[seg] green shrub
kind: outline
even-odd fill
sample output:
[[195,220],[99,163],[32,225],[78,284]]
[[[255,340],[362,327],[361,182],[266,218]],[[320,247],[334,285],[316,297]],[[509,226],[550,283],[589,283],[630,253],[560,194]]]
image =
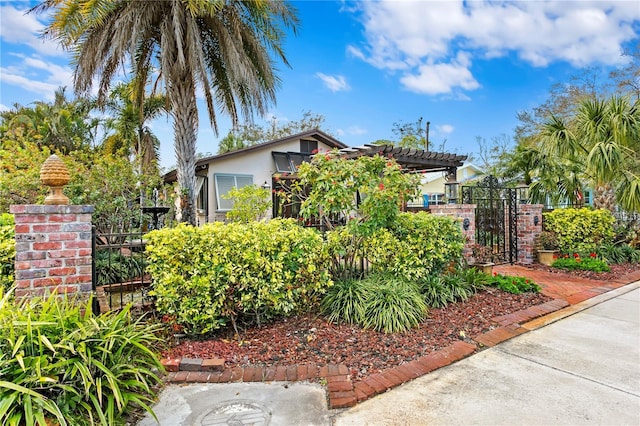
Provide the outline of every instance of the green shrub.
[[0,214],[0,289],[4,289],[5,291],[13,285],[14,281],[15,249],[14,224],[13,215],[9,214]]
[[380,275],[374,274],[365,278],[365,285],[369,286],[369,294],[364,305],[364,319],[361,326],[386,333],[402,332],[419,325],[427,315],[427,306],[415,285],[400,278],[389,275]]
[[392,230],[380,229],[364,241],[364,252],[374,271],[389,273],[399,276],[407,280],[416,280],[441,273],[450,265],[458,262],[461,257],[464,240],[459,224],[453,219],[448,217],[430,215],[423,212],[418,213],[401,213]]
[[271,190],[259,187],[256,185],[248,185],[239,189],[234,186],[227,194],[221,195],[225,199],[231,199],[234,201],[233,208],[225,215],[229,221],[245,223],[262,219],[271,206]]
[[368,282],[357,279],[339,280],[329,289],[321,302],[321,309],[327,320],[333,323],[339,323],[343,322],[351,324],[361,324],[365,317],[365,304],[366,300],[369,295]]
[[470,268],[441,275],[433,275],[419,281],[419,285],[420,291],[429,307],[438,308],[446,307],[450,303],[454,303],[460,301],[465,301],[488,283],[489,276],[473,268]]
[[520,294],[526,292],[531,292],[536,293],[540,291],[540,287],[532,281],[524,277],[508,276],[493,273],[495,275],[489,278],[488,286],[499,288],[500,290],[514,294]]
[[472,268],[467,268],[461,269],[457,272],[467,284],[477,292],[487,286],[491,280],[491,276],[487,274],[476,268],[470,267]]
[[592,252],[589,256],[582,257],[577,252],[572,255],[565,255],[557,259],[553,262],[552,267],[570,270],[585,270],[599,272],[608,272],[610,269],[606,262],[602,259],[598,259],[596,254]]
[[198,228],[182,224],[175,228],[153,231],[145,236],[148,263],[147,270],[153,278],[152,294],[156,296],[156,308],[163,314],[171,318],[189,334],[204,334],[230,323],[235,324],[238,317],[259,322],[276,315],[288,315],[317,304],[320,297],[332,283],[328,271],[328,257],[320,234],[316,230],[300,227],[291,219],[275,219],[268,222],[236,223],[214,223]]
[[420,324],[426,316],[427,307],[416,285],[400,278],[387,274],[373,273],[360,280],[354,279],[337,282],[327,293],[321,304],[322,310],[329,321],[336,323],[344,322],[386,333],[402,332]]
[[616,221],[610,211],[604,209],[594,210],[586,208],[576,209],[569,208],[567,209],[557,209],[550,212],[543,213],[544,219],[545,229],[555,232],[558,237],[559,251],[566,253],[571,253],[575,252],[584,253],[589,253],[595,251],[598,245],[609,243],[614,235],[614,231],[613,226]]
[[435,274],[424,279],[420,283],[420,292],[424,299],[427,306],[434,308],[444,308],[450,303],[454,303],[456,299],[451,288],[446,285],[444,278]]
[[634,263],[640,263],[640,249],[635,249],[628,244],[618,244],[610,243],[601,245],[596,249],[595,253],[609,264]]
[[53,424],[68,425],[105,425],[124,424],[126,419],[141,408],[153,413],[149,405],[155,397],[153,388],[162,382],[155,371],[162,371],[162,366],[152,348],[159,344],[158,326],[145,324],[141,319],[133,320],[128,309],[95,317],[91,313],[91,301],[83,305],[54,295],[42,300],[32,299],[15,302],[0,291],[0,424],[7,425]]

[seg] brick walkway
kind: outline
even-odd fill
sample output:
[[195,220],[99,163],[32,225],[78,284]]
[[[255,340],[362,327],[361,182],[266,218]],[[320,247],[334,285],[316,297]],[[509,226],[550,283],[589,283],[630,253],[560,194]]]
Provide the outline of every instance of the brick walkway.
[[491,319],[497,326],[489,332],[472,337],[472,343],[460,341],[440,350],[405,364],[382,371],[356,382],[351,381],[347,366],[341,365],[320,366],[313,364],[271,367],[246,367],[224,368],[224,360],[167,359],[162,361],[168,372],[166,382],[181,383],[266,382],[275,381],[299,381],[321,379],[326,381],[330,408],[342,408],[349,407],[430,372],[469,356],[485,347],[489,347],[528,331],[522,324],[551,313],[636,281],[640,281],[640,270],[608,282],[591,280],[531,269],[517,265],[500,265],[493,268],[495,272],[505,275],[520,276],[531,279],[542,287],[542,293],[555,300],[517,312]]
[[542,293],[555,299],[565,300],[571,305],[584,301],[598,295],[636,281],[640,280],[640,270],[624,276],[612,281],[607,282],[575,277],[565,274],[553,273],[545,271],[531,269],[518,265],[499,265],[494,267],[494,272],[505,275],[525,277],[530,279],[538,284],[542,287]]

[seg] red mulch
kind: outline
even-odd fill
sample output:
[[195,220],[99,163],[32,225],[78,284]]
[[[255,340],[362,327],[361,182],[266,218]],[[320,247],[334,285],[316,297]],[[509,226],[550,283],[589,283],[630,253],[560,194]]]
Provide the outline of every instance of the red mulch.
[[330,324],[320,314],[307,314],[278,320],[267,325],[247,329],[238,339],[234,339],[232,331],[226,330],[207,340],[185,340],[165,353],[164,357],[214,358],[225,358],[227,367],[244,366],[285,366],[297,364],[314,363],[318,365],[335,364],[344,364],[350,369],[352,377],[356,379],[402,364],[443,348],[458,340],[465,340],[497,327],[489,320],[494,317],[504,315],[552,300],[541,294],[528,294],[514,295],[495,289],[490,289],[476,294],[466,302],[454,304],[442,309],[431,309],[427,318],[421,326],[405,333],[387,334],[361,329],[355,326]]
[[583,278],[601,281],[609,281],[617,279],[627,274],[637,271],[640,267],[640,265],[631,263],[615,264],[608,265],[612,271],[608,272],[580,271],[581,270],[574,271],[570,271],[543,265],[535,262],[534,264],[520,265],[528,268],[543,271],[559,274],[569,274],[572,276],[577,276]]

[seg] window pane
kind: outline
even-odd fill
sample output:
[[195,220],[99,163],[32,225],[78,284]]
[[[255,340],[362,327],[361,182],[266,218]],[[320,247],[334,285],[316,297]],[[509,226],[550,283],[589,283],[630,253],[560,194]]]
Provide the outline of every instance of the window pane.
[[279,153],[273,152],[272,155],[276,164],[276,170],[279,172],[292,172],[288,157],[286,153]]
[[215,175],[217,201],[218,205],[218,210],[229,210],[233,208],[233,200],[221,198],[226,194],[234,187],[241,188],[245,186],[253,184],[253,176],[247,175]]
[[291,160],[291,164],[292,162],[293,164],[296,172],[301,163],[304,161],[304,157],[300,154],[294,153],[289,153],[289,156]]
[[230,210],[233,206],[233,201],[229,199],[223,199],[221,195],[227,194],[235,185],[235,177],[231,175],[215,175],[216,185],[216,192],[218,205],[218,209],[223,210]]
[[236,176],[236,186],[237,188],[241,188],[245,186],[252,185],[253,183],[253,177],[251,176]]
[[317,152],[318,146],[318,142],[314,140],[301,140],[300,143],[300,152],[303,153],[313,153]]

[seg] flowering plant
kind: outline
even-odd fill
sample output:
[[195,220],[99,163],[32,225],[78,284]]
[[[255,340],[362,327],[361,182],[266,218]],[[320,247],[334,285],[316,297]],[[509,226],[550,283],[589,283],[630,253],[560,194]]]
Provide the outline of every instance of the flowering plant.
[[552,267],[570,270],[586,270],[598,272],[606,272],[610,271],[608,264],[603,260],[598,258],[596,253],[588,253],[588,256],[582,256],[578,253],[573,253],[572,255],[566,254],[559,257],[553,262]]
[[543,231],[536,237],[536,246],[543,250],[558,250],[559,246],[559,241],[558,237],[556,233],[552,231]]

